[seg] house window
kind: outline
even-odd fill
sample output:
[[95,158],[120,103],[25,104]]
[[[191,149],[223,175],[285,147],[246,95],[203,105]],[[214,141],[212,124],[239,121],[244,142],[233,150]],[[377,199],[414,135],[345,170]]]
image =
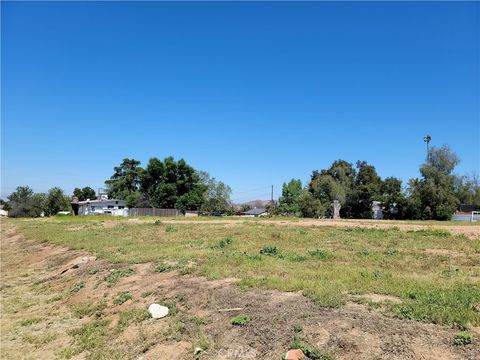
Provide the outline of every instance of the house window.
[[114,209],[114,206],[112,205],[108,205],[107,208],[110,209]]
[[118,201],[114,202],[117,204],[118,204]]
[[124,209],[124,206],[118,206],[118,209]]

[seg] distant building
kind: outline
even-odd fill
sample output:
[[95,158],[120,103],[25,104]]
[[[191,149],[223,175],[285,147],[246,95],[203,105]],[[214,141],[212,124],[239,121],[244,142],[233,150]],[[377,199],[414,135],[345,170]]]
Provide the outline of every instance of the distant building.
[[383,219],[384,217],[382,207],[381,208],[382,203],[379,201],[373,201],[372,204],[373,219]]
[[480,221],[480,209],[478,206],[474,205],[465,204],[461,204],[458,209],[453,215],[451,220],[458,221],[469,221],[471,222],[476,221]]
[[255,208],[253,209],[244,212],[243,211],[241,216],[248,217],[257,217],[268,216],[268,213],[266,208]]
[[0,209],[0,217],[7,217],[8,215],[8,211],[4,210],[2,209],[4,208]]
[[[78,215],[101,215],[124,216],[128,216],[128,209],[125,200],[111,199],[104,199],[94,200],[78,201],[76,204],[78,204]],[[74,204],[74,202],[72,202],[72,207]]]

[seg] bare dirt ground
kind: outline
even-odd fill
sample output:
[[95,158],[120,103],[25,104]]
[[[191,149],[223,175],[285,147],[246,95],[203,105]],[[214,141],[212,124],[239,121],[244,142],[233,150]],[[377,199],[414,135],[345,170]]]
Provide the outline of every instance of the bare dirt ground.
[[[108,263],[102,260],[94,260],[79,268],[62,273],[74,259],[92,256],[86,253],[25,240],[10,223],[1,221],[1,358],[6,359],[49,359],[57,357],[61,349],[72,345],[74,340],[69,331],[92,321],[92,315],[81,318],[74,315],[74,307],[87,302],[106,301],[107,307],[99,317],[110,321],[108,346],[101,358],[115,358],[120,351],[121,358],[142,359],[194,359],[195,335],[187,330],[172,331],[180,320],[188,323],[193,317],[208,319],[199,329],[208,339],[208,348],[201,354],[200,359],[280,359],[283,352],[287,351],[294,335],[300,336],[322,351],[329,352],[336,359],[480,359],[480,343],[478,339],[468,346],[454,346],[453,339],[457,330],[430,324],[387,317],[362,305],[352,303],[340,308],[332,309],[319,307],[299,293],[287,293],[259,290],[243,290],[233,284],[234,279],[212,281],[190,275],[181,275],[176,272],[156,273],[152,271],[152,264],[125,265]],[[154,301],[174,301],[179,311],[176,315],[157,320],[150,319],[129,325],[121,331],[115,331],[121,312],[133,309],[145,309]],[[105,277],[114,268],[133,268],[135,273],[122,279],[112,287],[106,286]],[[244,326],[233,326],[229,318],[239,314],[248,314],[252,320]],[[114,299],[120,291],[129,291],[133,298],[120,305],[114,305]],[[89,350],[73,356],[76,359],[88,358]],[[70,290],[80,282],[84,285],[76,293]],[[369,293],[371,299],[386,300]],[[218,311],[240,307],[240,311]]]

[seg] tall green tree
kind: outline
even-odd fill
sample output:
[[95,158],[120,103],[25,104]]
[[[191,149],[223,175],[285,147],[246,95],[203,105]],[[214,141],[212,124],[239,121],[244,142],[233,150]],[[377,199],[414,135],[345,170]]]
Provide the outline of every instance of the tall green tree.
[[299,199],[303,191],[302,184],[300,179],[291,179],[289,183],[284,183],[282,187],[282,195],[279,199],[278,212],[282,214],[297,215],[300,211],[299,203]]
[[58,187],[54,187],[48,191],[45,202],[45,215],[50,216],[56,215],[60,211],[70,211],[70,205],[69,198],[65,196],[63,190]]
[[373,217],[373,213],[372,209],[373,201],[377,201],[381,200],[381,187],[382,183],[381,179],[378,175],[374,166],[369,164],[365,161],[357,161],[357,172],[355,177],[354,186],[349,194],[345,205],[342,207],[341,212],[342,216],[349,218],[371,219]]
[[109,180],[104,181],[108,188],[108,197],[125,200],[130,196],[135,196],[139,189],[140,184],[140,180],[143,170],[140,166],[140,161],[133,159],[124,158],[120,165],[114,168],[114,173]]
[[11,209],[9,212],[9,216],[14,217],[39,217],[44,212],[46,196],[45,194],[39,193],[35,194],[31,188],[27,186],[19,186],[8,198],[9,202],[8,202]]
[[406,196],[402,191],[402,182],[400,179],[393,177],[388,177],[382,182],[381,187],[382,206],[383,210],[383,215],[385,219],[405,219],[407,215],[407,209],[408,205]]
[[326,209],[322,203],[319,199],[314,197],[312,193],[304,189],[298,199],[299,209],[300,213],[302,217],[309,218],[320,218],[325,215]]
[[232,190],[229,186],[220,181],[218,181],[214,178],[210,178],[207,184],[208,187],[205,193],[205,199],[203,204],[201,207],[202,211],[217,215],[218,214],[222,214],[229,213],[232,207],[231,198],[231,194]]
[[96,195],[95,190],[88,186],[81,189],[79,188],[75,188],[73,192],[73,196],[77,197],[79,200],[80,201],[84,201],[88,199],[93,200],[97,199],[96,198]]
[[141,183],[140,190],[146,197],[152,207],[163,208],[178,208],[182,210],[198,210],[204,202],[204,194],[209,186],[201,181],[201,173],[199,173],[182,159],[177,162],[173,157],[167,157],[162,161],[155,157],[150,159],[146,167],[141,176]]
[[450,219],[460,203],[455,193],[455,183],[456,177],[452,172],[461,159],[447,146],[445,145],[439,148],[435,147],[430,147],[428,159],[420,168],[420,172],[422,176],[419,186],[412,195],[420,199],[422,211],[422,219],[446,220]]
[[455,194],[460,204],[471,205],[475,206],[476,208],[480,209],[480,181],[477,175],[473,174],[475,175],[469,176],[456,176],[454,183],[454,188]]

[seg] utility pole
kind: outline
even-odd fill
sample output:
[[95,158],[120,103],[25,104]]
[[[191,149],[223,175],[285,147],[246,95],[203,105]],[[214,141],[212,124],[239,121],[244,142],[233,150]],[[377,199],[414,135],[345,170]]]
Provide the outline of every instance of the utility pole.
[[271,203],[273,204],[274,203],[273,196],[273,185],[271,185]]
[[427,148],[427,161],[429,161],[429,142],[431,141],[431,137],[430,135],[426,135],[425,137],[424,135],[424,142],[426,142]]

